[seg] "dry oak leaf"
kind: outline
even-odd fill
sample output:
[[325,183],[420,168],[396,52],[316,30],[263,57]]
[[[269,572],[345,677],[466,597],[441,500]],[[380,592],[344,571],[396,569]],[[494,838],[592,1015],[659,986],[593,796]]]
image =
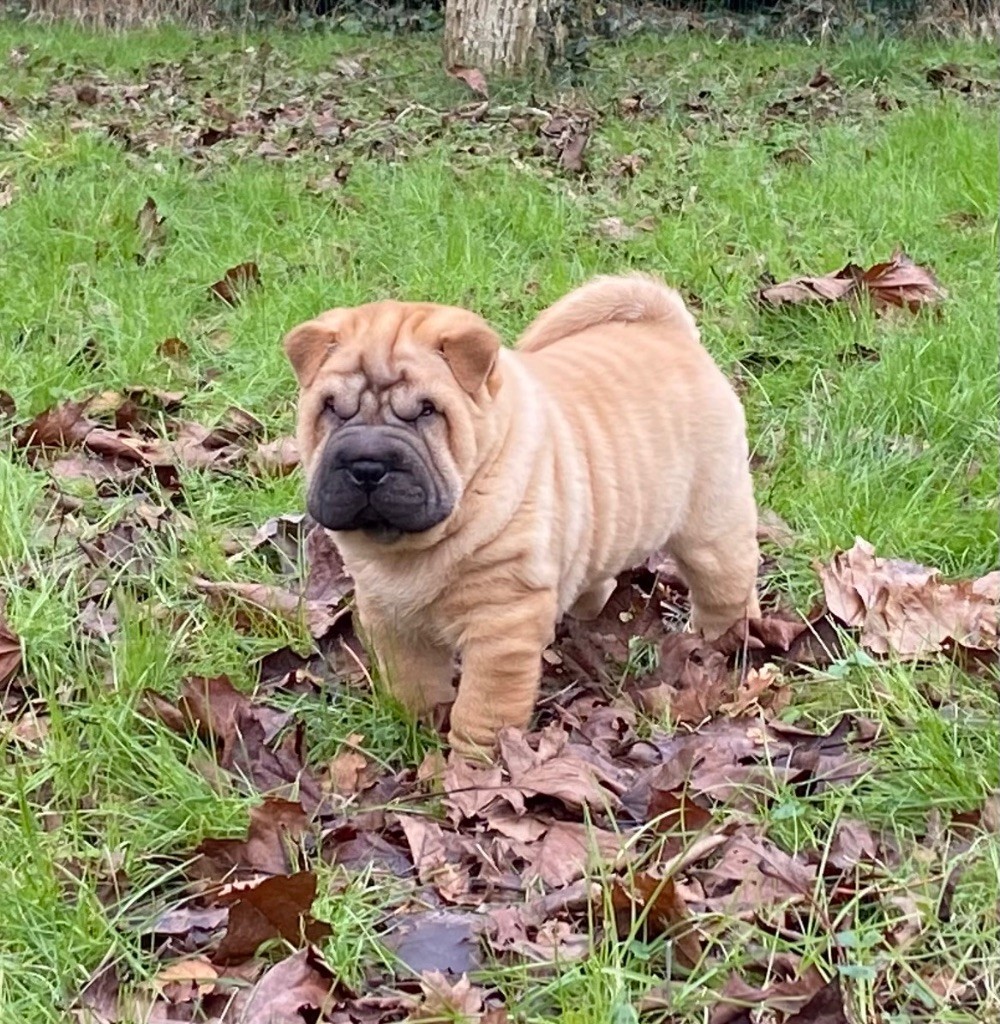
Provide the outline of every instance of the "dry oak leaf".
[[876,555],[872,545],[858,537],[850,550],[836,554],[829,565],[818,568],[830,612],[846,625],[861,628],[861,645],[876,654],[892,654],[905,658],[918,658],[943,650],[949,642],[977,650],[997,651],[1000,628],[1000,572],[993,572],[981,578],[950,583],[940,580],[938,569]]

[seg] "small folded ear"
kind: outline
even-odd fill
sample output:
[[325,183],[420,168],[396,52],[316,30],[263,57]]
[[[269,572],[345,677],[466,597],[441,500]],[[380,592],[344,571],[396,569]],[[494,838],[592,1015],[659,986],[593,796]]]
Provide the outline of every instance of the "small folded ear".
[[493,393],[497,357],[501,343],[498,334],[478,317],[471,317],[460,325],[454,325],[445,330],[440,337],[442,353],[458,383],[468,394],[474,394],[486,384]]
[[318,320],[312,320],[299,325],[286,335],[283,343],[285,352],[292,366],[301,387],[307,387],[315,377],[322,364],[338,340],[335,331],[329,326]]

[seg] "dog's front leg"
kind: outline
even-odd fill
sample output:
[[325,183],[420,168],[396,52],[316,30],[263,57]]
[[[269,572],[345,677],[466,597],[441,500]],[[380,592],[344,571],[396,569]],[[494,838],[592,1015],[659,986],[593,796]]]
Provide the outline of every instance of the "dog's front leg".
[[394,697],[413,715],[429,719],[438,705],[451,703],[454,698],[454,655],[451,649],[436,644],[419,634],[402,629],[388,619],[370,611],[360,615],[362,630],[375,657],[379,678]]
[[502,603],[493,598],[490,603],[477,609],[462,637],[462,667],[458,696],[452,710],[449,743],[458,753],[479,758],[489,758],[494,751],[499,730],[506,726],[527,728],[537,697],[541,672],[541,655],[554,636],[557,602],[555,591],[521,591],[509,594]]

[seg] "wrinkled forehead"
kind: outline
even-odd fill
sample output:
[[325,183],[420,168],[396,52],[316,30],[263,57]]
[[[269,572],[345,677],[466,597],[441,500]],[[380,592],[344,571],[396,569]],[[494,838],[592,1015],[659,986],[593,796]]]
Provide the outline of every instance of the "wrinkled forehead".
[[445,307],[428,304],[411,304],[386,301],[323,315],[337,335],[337,344],[327,365],[334,372],[361,373],[374,388],[387,388],[407,379],[415,363],[424,362],[439,347],[441,330],[449,310]]

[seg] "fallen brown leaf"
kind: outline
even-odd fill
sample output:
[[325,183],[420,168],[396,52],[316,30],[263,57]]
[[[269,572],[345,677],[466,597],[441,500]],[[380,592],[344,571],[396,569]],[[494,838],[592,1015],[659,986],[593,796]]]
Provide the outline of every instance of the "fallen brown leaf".
[[757,301],[766,306],[778,307],[818,301],[828,303],[856,299],[862,295],[868,296],[876,310],[883,310],[889,307],[904,307],[915,313],[925,305],[933,304],[947,297],[946,291],[941,287],[930,269],[915,263],[902,251],[896,251],[888,261],[878,263],[865,270],[852,263],[823,276],[801,276],[788,281],[764,287],[757,292]]
[[176,362],[186,362],[190,356],[190,346],[179,338],[171,336],[163,340],[157,347],[157,353],[167,359]]
[[[751,985],[736,974],[731,975],[719,993],[719,1000],[709,1013],[709,1024],[740,1024],[751,1019],[745,1012],[746,1008],[760,1006],[789,1015],[802,1010],[825,985],[823,977],[815,967],[810,966],[791,978],[771,982],[762,986]],[[808,1024],[810,1018],[801,1018],[801,1024]]]
[[194,957],[187,959],[170,962],[164,967],[148,982],[148,986],[169,1003],[177,1003],[190,1002],[212,991],[219,976],[219,970],[203,957]]
[[293,872],[296,866],[295,849],[308,823],[308,816],[300,803],[269,796],[259,805],[251,809],[246,840],[207,838],[196,848],[196,858],[188,869],[188,873],[197,878],[219,881],[235,877],[264,874],[281,875]]
[[618,805],[618,796],[605,783],[613,782],[613,774],[597,763],[584,759],[578,751],[582,749],[566,742],[565,733],[553,731],[544,734],[537,751],[533,750],[519,730],[506,728],[500,731],[499,740],[501,759],[510,775],[510,788],[504,795],[519,813],[524,810],[523,798],[542,796],[552,797],[573,808],[587,807],[594,811],[605,811]]
[[305,871],[290,875],[278,875],[252,883],[240,883],[215,897],[217,904],[230,907],[226,931],[212,959],[217,964],[239,963],[251,957],[263,942],[279,937],[296,946],[304,942],[316,943],[331,933],[328,923],[313,920],[310,912],[316,893],[317,881],[314,873]]
[[167,234],[164,217],[160,215],[156,203],[151,197],[147,197],[146,201],[137,214],[135,223],[139,238],[139,250],[136,255],[136,261],[142,265],[155,258],[162,249],[166,241]]
[[861,281],[862,286],[869,292],[876,307],[889,305],[908,308],[911,312],[917,312],[922,306],[934,303],[947,297],[947,293],[939,284],[930,270],[913,262],[903,251],[896,251],[889,260],[874,265],[864,272]]
[[829,610],[845,625],[859,628],[861,645],[876,654],[918,658],[943,650],[949,644],[977,650],[995,652],[998,646],[1000,602],[1000,571],[977,579],[948,583],[941,581],[937,569],[895,559],[880,558],[868,542],[857,537],[853,549],[837,554],[829,565],[818,568]]
[[816,879],[816,867],[785,853],[768,840],[755,838],[745,834],[736,834],[721,848],[718,859],[711,867],[697,869],[693,872],[706,892],[706,905],[714,910],[735,916],[752,916],[762,909],[776,906],[789,901],[802,902],[810,899]]
[[211,777],[217,766],[232,775],[236,782],[264,793],[295,790],[307,811],[313,812],[323,800],[320,783],[304,763],[304,728],[300,722],[290,729],[291,715],[252,701],[235,689],[225,676],[211,678],[193,677],[185,681],[177,706],[150,690],[144,696],[144,711],[179,733],[193,732],[215,748],[216,761],[210,762],[207,774]]
[[444,1020],[451,1021],[455,1024],[477,1024],[481,1019],[485,993],[483,989],[473,986],[465,973],[453,982],[440,971],[428,971],[423,973],[420,980],[421,994],[420,1002],[406,1019],[413,1022],[438,1022]]
[[231,306],[239,304],[247,292],[261,284],[261,276],[259,268],[255,262],[244,262],[226,270],[221,279],[211,285],[209,289],[210,295]]
[[0,686],[4,686],[13,678],[20,668],[22,663],[22,647],[20,639],[9,626],[4,615],[3,608],[4,603],[2,594],[0,594]]
[[674,723],[698,724],[715,713],[733,697],[736,681],[725,654],[706,642],[699,635],[686,633],[670,633],[661,641],[658,665],[652,672],[642,677],[637,685],[629,690],[630,696],[647,714],[659,718],[667,717]]
[[617,879],[613,885],[611,895],[617,931],[620,937],[632,936],[641,922],[639,933],[651,938],[665,935],[673,940],[674,953],[679,963],[689,969],[696,967],[702,958],[701,943],[694,929],[692,917],[672,878],[655,878],[645,872]]
[[553,821],[548,827],[541,841],[535,844],[534,856],[525,872],[528,878],[536,877],[549,887],[560,888],[584,876],[590,868],[602,863],[614,862],[623,851],[626,841],[626,836],[577,822]]
[[846,1012],[839,978],[835,977],[811,997],[812,998],[795,1013],[787,1019],[786,1024],[851,1024]]
[[598,234],[607,239],[614,241],[626,241],[637,237],[640,232],[647,232],[655,230],[656,223],[653,217],[645,217],[633,224],[629,225],[620,217],[613,216],[600,219],[595,226]]
[[468,866],[463,861],[465,852],[450,833],[445,833],[438,824],[425,818],[401,814],[398,819],[409,845],[414,865],[421,883],[433,885],[442,898],[451,903],[460,901],[469,891],[470,879]]
[[484,74],[478,69],[454,65],[446,69],[446,73],[451,77],[463,82],[471,91],[480,96],[488,99],[489,95],[488,83]]
[[345,741],[345,748],[327,763],[323,783],[325,788],[342,797],[348,797],[373,784],[375,780],[373,768],[368,759],[356,748],[364,740],[360,734],[354,734]]
[[258,981],[240,1018],[240,1024],[303,1024],[307,1020],[317,1021],[324,1015],[323,1011],[332,1007],[336,982],[336,975],[323,959],[319,950],[311,946],[274,965]]
[[396,915],[383,939],[385,945],[416,974],[428,971],[440,971],[455,975],[477,970],[481,967],[479,934],[483,927],[482,916],[473,912],[448,909]]
[[292,437],[279,437],[273,441],[259,444],[248,460],[251,471],[260,476],[282,477],[291,474],[300,463],[300,457],[296,440]]
[[348,610],[344,608],[330,605],[323,601],[309,601],[291,591],[271,585],[233,581],[215,582],[195,577],[192,581],[201,592],[221,598],[231,598],[285,618],[294,623],[302,622],[314,638],[319,639],[329,633]]

